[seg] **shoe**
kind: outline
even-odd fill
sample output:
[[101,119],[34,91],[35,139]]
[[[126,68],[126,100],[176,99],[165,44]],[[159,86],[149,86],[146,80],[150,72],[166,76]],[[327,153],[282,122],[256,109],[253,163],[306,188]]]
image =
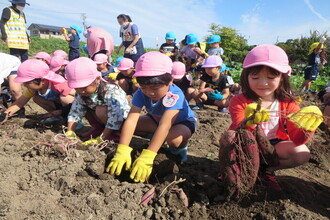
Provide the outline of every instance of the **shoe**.
[[218,111],[224,113],[229,113],[229,110],[226,108],[218,108]]
[[25,108],[24,107],[20,109],[16,112],[17,117],[20,118],[25,118]]
[[77,123],[76,128],[76,130],[78,130],[82,128],[83,127],[84,127],[83,121],[81,120]]
[[267,171],[264,171],[260,178],[261,178],[261,184],[268,187],[276,190],[280,190],[282,189],[279,184],[277,180],[274,172],[269,171],[265,170]]
[[199,110],[203,108],[204,108],[204,104],[202,103],[196,103],[196,106],[191,109],[194,110]]
[[181,157],[181,161],[184,162],[186,162],[188,158],[187,159],[188,146],[187,146],[183,148],[176,148],[172,147],[168,148],[168,150],[171,154],[175,155],[179,155]]
[[43,124],[48,126],[51,125],[52,125],[62,120],[64,118],[61,116],[54,116],[56,117],[51,117],[46,119],[42,121]]

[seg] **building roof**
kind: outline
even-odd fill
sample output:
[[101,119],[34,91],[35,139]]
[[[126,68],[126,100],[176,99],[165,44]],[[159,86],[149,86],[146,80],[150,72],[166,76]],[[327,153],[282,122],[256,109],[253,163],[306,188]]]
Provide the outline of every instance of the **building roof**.
[[29,31],[32,28],[36,28],[40,30],[47,31],[51,31],[58,32],[60,31],[62,27],[49,25],[40,24],[32,23],[28,28]]

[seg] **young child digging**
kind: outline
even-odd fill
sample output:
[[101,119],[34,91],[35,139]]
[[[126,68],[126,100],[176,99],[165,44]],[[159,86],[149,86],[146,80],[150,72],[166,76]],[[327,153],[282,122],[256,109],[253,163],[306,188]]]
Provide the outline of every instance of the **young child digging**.
[[229,98],[230,93],[226,75],[220,73],[221,65],[222,67],[223,62],[220,56],[213,55],[208,57],[202,67],[205,68],[206,74],[203,74],[200,80],[201,80],[199,88],[196,92],[195,99],[197,105],[194,109],[198,110],[198,109],[203,107],[204,104],[217,106],[219,111],[224,112],[228,112],[226,108],[229,103]]
[[68,64],[66,70],[66,74],[69,87],[76,89],[76,95],[68,117],[68,130],[65,134],[70,137],[76,137],[74,132],[76,128],[77,123],[85,116],[91,125],[92,129],[87,136],[91,135],[96,138],[85,141],[82,145],[95,145],[100,143],[104,140],[118,141],[120,136],[120,132],[122,124],[126,118],[130,108],[124,91],[117,85],[108,83],[101,77],[101,73],[97,69],[95,62],[88,58],[83,57],[75,59]]
[[59,121],[67,117],[70,110],[71,104],[74,99],[75,91],[68,87],[66,80],[61,76],[49,70],[48,65],[42,61],[36,59],[32,59],[26,61],[19,66],[17,73],[17,77],[13,80],[18,83],[22,83],[27,88],[21,97],[16,100],[4,113],[9,117],[15,114],[20,109],[24,107],[31,98],[33,98],[33,101],[50,113],[45,116],[44,124],[49,125]]
[[[172,62],[169,57],[159,52],[151,51],[141,56],[137,62],[135,76],[141,88],[134,94],[132,102],[132,107],[126,120],[123,126],[123,130],[115,156],[111,161],[106,170],[112,174],[120,175],[124,164],[126,170],[131,170],[130,178],[137,182],[144,182],[150,175],[152,171],[154,159],[165,140],[170,147],[170,152],[174,154],[180,154],[182,161],[187,161],[187,144],[189,139],[196,129],[196,117],[190,108],[186,100],[182,91],[177,86],[172,83],[171,68],[172,70]],[[148,148],[143,150],[139,157],[135,160],[131,169],[131,154],[132,148],[129,146],[134,133],[140,135],[150,133],[154,133]],[[149,114],[140,116],[141,110],[145,106]]]
[[186,68],[185,64],[179,61],[174,61],[176,62],[173,62],[172,72],[171,72],[173,79],[173,83],[179,87],[183,92],[188,102],[193,98],[194,98],[195,92],[195,90],[192,85],[192,76],[188,73],[186,73]]
[[262,184],[277,190],[281,189],[275,177],[274,171],[282,169],[297,167],[308,162],[310,157],[310,152],[305,144],[310,140],[313,134],[322,121],[322,114],[318,107],[314,106],[309,106],[301,109],[292,96],[288,77],[291,72],[287,55],[280,47],[273,45],[261,45],[252,49],[247,55],[243,63],[243,71],[241,75],[242,93],[231,98],[229,109],[232,120],[229,130],[235,130],[244,120],[252,115],[256,110],[258,101],[261,100],[261,109],[255,115],[254,119],[247,121],[246,126],[248,130],[253,131],[258,123],[273,146],[279,159],[279,166],[269,166],[263,165],[260,169],[260,176]]
[[105,54],[101,53],[95,55],[93,60],[97,65],[97,70],[101,72],[103,78],[107,81],[109,81],[109,77],[108,76],[109,74],[114,72],[114,68],[113,67],[108,61],[109,57]]
[[133,77],[133,76],[135,72],[134,67],[134,61],[128,58],[124,58],[120,60],[119,65],[117,69],[120,71],[116,77],[116,80],[121,88],[125,91],[127,95],[132,95],[139,87],[135,77]]

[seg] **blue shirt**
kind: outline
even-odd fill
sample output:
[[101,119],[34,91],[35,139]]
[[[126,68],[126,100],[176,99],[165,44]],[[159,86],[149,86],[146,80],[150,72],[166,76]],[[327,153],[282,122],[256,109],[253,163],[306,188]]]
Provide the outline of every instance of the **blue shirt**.
[[176,101],[175,101],[168,107],[164,106],[163,101],[165,99],[169,97],[166,95],[155,103],[152,103],[152,100],[150,98],[143,94],[142,90],[139,88],[135,93],[133,97],[132,104],[137,107],[141,108],[145,106],[147,111],[155,120],[159,122],[160,121],[162,116],[166,110],[179,110],[179,113],[174,124],[175,124],[188,120],[195,120],[195,115],[191,109],[185,97],[185,96],[180,88],[174,84],[172,84],[169,88],[168,95],[170,91],[170,93],[177,97]]
[[80,48],[79,39],[78,35],[74,34],[73,34],[68,38],[70,38],[69,47],[73,49],[78,49]]

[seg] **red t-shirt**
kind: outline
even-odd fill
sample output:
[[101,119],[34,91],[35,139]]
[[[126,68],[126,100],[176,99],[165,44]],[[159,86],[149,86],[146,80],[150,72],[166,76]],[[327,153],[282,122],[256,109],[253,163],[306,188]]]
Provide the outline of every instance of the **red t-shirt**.
[[[288,120],[286,116],[292,113],[296,112],[300,110],[299,104],[295,101],[289,102],[291,101],[282,101],[284,102],[279,102],[281,115],[280,116],[278,130],[277,129],[276,137],[283,140],[290,140],[298,146],[304,144],[310,140],[313,135],[315,131],[310,132],[300,128],[296,127],[295,124]],[[230,116],[231,114],[232,123],[229,128],[229,130],[235,130],[245,118],[244,111],[247,105],[254,102],[252,100],[248,99],[242,94],[234,96],[230,101],[229,108]],[[249,130],[254,130],[250,127],[248,127]]]

